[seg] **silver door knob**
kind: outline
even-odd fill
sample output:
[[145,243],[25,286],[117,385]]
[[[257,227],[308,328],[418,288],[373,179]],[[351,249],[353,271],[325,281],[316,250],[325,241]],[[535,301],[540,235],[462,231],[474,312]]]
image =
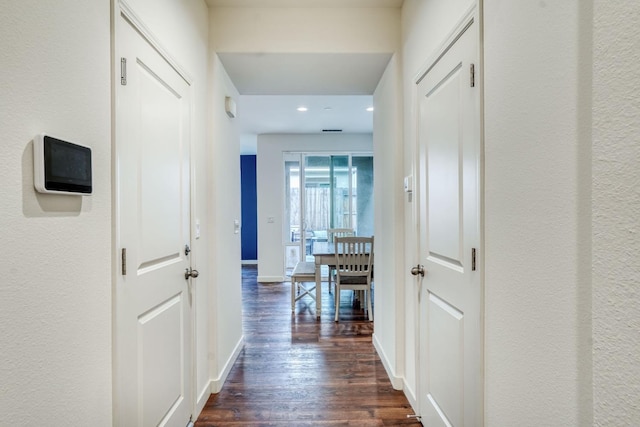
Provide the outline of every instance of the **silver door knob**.
[[185,280],[187,280],[191,277],[192,278],[196,278],[199,276],[199,272],[197,270],[189,268],[186,268],[185,271]]
[[425,271],[424,266],[420,265],[417,265],[411,269],[411,274],[415,276],[419,275],[423,277],[424,277],[425,273]]

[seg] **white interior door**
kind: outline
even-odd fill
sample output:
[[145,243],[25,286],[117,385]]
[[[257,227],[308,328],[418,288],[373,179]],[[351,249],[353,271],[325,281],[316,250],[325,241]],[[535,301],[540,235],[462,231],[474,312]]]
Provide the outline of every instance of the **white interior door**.
[[469,20],[439,57],[418,83],[419,139],[419,200],[420,262],[424,264],[425,274],[421,280],[419,308],[420,312],[419,337],[419,403],[423,424],[429,426],[482,426],[481,282],[480,263],[471,255],[480,248],[480,137],[479,78],[472,83],[472,64],[478,69],[478,25],[473,18]]
[[[115,354],[115,424],[121,426],[185,426],[189,421],[192,409],[192,356],[190,279],[185,279],[185,270],[191,267],[185,245],[190,244],[190,89],[188,84],[152,46],[122,17],[118,23],[117,56],[126,59],[126,84],[116,83],[117,98],[116,113],[116,188],[117,194],[116,235],[118,263],[123,270],[119,271],[116,285]],[[120,258],[126,248],[126,262]]]

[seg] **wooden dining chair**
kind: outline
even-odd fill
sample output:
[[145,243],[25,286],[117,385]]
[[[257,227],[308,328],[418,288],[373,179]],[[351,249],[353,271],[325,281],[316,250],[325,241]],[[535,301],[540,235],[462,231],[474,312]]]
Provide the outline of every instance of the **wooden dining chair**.
[[329,228],[331,229],[327,229],[327,234],[329,242],[334,242],[335,238],[338,237],[350,237],[355,236],[355,232],[353,228]]
[[336,271],[335,294],[335,322],[339,321],[340,295],[342,290],[364,291],[363,296],[368,316],[369,321],[373,321],[371,291],[372,271],[374,252],[374,238],[373,237],[337,237],[335,240],[335,251],[336,255],[335,266]]
[[[327,235],[329,243],[335,243],[335,237],[350,237],[355,236],[355,232],[353,228],[331,228],[327,230]],[[332,285],[332,279],[335,283],[335,274],[336,274],[334,266],[329,266],[328,271],[328,287],[329,293],[331,293]]]

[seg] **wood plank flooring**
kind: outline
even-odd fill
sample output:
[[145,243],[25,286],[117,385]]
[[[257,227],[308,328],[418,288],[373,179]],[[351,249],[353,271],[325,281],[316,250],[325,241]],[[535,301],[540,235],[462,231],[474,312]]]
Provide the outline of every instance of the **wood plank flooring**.
[[349,292],[342,292],[339,324],[333,321],[334,305],[325,283],[323,287],[323,309],[321,322],[315,319],[315,303],[309,296],[297,301],[295,315],[290,312],[290,283],[272,284],[258,284],[256,267],[243,267],[243,324],[246,342],[245,347],[232,369],[220,393],[211,396],[196,423],[196,427],[233,426],[255,427],[260,426],[372,426],[421,425],[417,420],[406,417],[413,412],[402,391],[394,390],[372,344],[373,323],[367,321],[364,311],[353,307]]

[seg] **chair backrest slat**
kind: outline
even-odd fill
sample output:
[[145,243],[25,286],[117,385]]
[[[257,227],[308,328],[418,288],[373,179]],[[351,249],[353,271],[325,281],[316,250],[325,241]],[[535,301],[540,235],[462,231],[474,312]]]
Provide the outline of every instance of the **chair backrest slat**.
[[335,240],[336,268],[341,274],[348,275],[357,275],[361,276],[370,274],[373,257],[373,237],[337,237]]

